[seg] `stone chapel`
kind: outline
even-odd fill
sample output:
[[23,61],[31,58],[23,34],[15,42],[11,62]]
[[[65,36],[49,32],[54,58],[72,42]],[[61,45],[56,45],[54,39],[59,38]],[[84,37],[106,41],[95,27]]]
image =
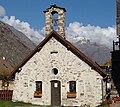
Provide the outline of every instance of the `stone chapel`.
[[51,7],[46,9],[44,12],[45,13],[46,21],[46,30],[45,32],[46,36],[44,40],[20,63],[11,74],[12,77],[15,77],[15,85],[13,93],[13,97],[12,100],[14,101],[18,101],[29,102],[33,104],[44,105],[59,106],[63,105],[64,106],[74,106],[89,105],[90,107],[94,107],[99,104],[102,100],[102,97],[105,96],[106,92],[106,83],[105,78],[108,76],[106,72],[101,69],[97,64],[93,62],[87,57],[78,49],[68,41],[66,40],[65,35],[65,15],[66,9],[55,5],[51,5]]

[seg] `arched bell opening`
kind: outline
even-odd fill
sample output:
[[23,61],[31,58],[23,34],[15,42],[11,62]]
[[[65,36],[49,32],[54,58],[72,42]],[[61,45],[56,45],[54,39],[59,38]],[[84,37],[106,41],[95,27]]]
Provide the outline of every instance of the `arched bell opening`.
[[52,29],[56,31],[58,31],[58,12],[54,11],[50,14],[52,14]]

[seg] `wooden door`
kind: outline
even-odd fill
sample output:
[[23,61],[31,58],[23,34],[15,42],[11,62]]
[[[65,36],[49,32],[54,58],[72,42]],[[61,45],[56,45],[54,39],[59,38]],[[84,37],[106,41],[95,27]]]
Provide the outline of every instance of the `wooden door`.
[[54,106],[60,106],[61,104],[61,85],[60,81],[54,80],[52,81],[51,82],[51,105]]

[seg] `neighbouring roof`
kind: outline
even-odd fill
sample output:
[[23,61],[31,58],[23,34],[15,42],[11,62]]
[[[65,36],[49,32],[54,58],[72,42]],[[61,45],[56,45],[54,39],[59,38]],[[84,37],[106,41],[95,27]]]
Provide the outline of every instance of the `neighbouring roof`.
[[3,76],[9,76],[14,69],[10,64],[1,58],[0,59],[0,77]]
[[30,60],[35,53],[40,51],[45,44],[53,37],[62,44],[70,51],[78,57],[85,62],[90,66],[91,66],[91,68],[98,72],[100,75],[104,77],[107,76],[107,73],[97,65],[97,64],[92,61],[86,56],[78,49],[68,41],[59,35],[57,32],[53,31],[48,35],[47,35],[45,39],[30,53],[20,64],[16,67],[10,75],[12,77],[14,77],[16,72],[20,72],[20,68],[25,65],[26,62]]
[[105,63],[100,66],[112,66],[112,62],[111,59],[109,60]]
[[100,66],[100,67],[110,74],[112,69],[112,63],[111,59],[109,60],[105,63]]
[[42,11],[45,13],[49,11],[49,9],[53,8],[52,7],[61,9],[65,10],[63,11],[66,12],[66,9],[64,8],[62,8],[54,4],[55,5],[51,5],[51,7],[46,9],[47,10]]

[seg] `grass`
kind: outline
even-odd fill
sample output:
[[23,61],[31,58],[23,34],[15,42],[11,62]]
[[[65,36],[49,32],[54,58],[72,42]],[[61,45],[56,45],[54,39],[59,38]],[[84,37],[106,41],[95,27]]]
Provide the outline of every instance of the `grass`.
[[[18,107],[23,106],[32,106],[30,105],[36,106],[30,103],[18,102],[6,101],[0,101],[0,107],[11,107],[20,106]],[[53,107],[49,105],[50,106],[45,106],[46,107]],[[62,107],[64,106],[59,106]],[[43,107],[44,107],[44,106],[43,106]]]
[[9,107],[20,106],[24,106],[33,105],[30,103],[18,102],[6,101],[0,101],[0,107]]

